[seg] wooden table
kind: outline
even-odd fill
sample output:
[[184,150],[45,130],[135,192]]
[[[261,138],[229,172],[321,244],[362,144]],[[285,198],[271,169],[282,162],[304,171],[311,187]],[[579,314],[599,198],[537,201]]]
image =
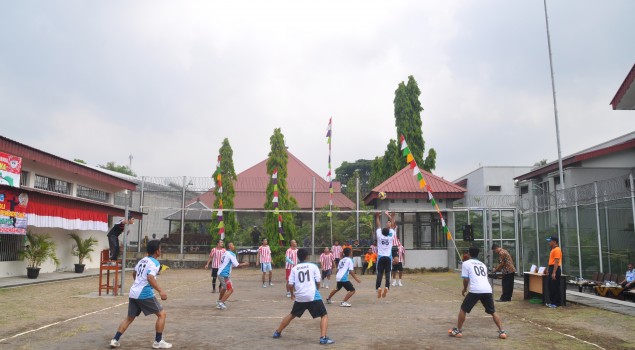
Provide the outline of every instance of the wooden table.
[[[542,298],[542,303],[545,304],[551,303],[549,295],[549,279],[551,276],[547,274],[542,274],[531,272],[523,272],[524,280],[524,299],[530,299],[534,295],[540,295]],[[560,298],[562,306],[566,306],[566,279],[567,275],[562,275],[559,281],[560,287]]]
[[611,286],[597,285],[599,286],[595,286],[595,290],[598,295],[605,297],[611,297],[618,298],[623,290],[622,286],[617,286],[613,287]]

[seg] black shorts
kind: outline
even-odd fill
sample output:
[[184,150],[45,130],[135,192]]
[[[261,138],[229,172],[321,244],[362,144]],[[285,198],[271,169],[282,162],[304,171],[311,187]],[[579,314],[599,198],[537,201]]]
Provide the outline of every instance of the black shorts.
[[135,317],[139,316],[142,311],[145,316],[158,313],[163,310],[161,305],[155,297],[144,299],[139,299],[129,298],[128,317]]
[[487,314],[493,314],[495,311],[494,302],[492,293],[484,293],[480,294],[472,293],[468,293],[465,298],[461,306],[462,310],[467,313],[470,313],[472,309],[479,300],[484,307]]
[[343,282],[339,281],[338,283],[337,281],[337,286],[336,290],[339,291],[342,287],[347,291],[355,291],[355,289],[353,285],[350,281],[345,281]]
[[332,272],[332,270],[330,269],[326,270],[321,270],[321,278],[324,279],[331,276]]
[[396,264],[393,264],[393,266],[392,270],[395,271],[403,271],[403,264],[400,262]]
[[294,302],[291,312],[291,314],[299,318],[303,315],[304,311],[309,310],[310,315],[314,318],[321,317],[327,314],[326,308],[322,300],[316,300],[309,302]]
[[339,264],[340,259],[339,258],[335,258],[335,265],[333,265],[337,267]]

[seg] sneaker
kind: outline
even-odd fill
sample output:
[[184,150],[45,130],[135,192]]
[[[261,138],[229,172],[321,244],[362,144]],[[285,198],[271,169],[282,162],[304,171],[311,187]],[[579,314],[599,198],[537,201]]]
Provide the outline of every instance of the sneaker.
[[274,330],[273,338],[276,339],[281,337],[281,333],[276,330],[275,332]]
[[220,301],[217,300],[216,303],[216,308],[218,309],[222,308],[220,306]]
[[397,281],[395,279],[392,283],[392,286],[396,286],[397,285]]
[[212,293],[216,293],[216,289],[214,289],[210,292]]
[[291,293],[289,292],[287,292],[286,295],[286,297],[290,298],[291,297]]
[[172,348],[172,344],[170,343],[164,342],[166,341],[162,339],[160,342],[155,341],[152,346],[154,349],[165,349]]
[[547,307],[552,308],[557,308],[558,306],[554,304],[549,304],[549,306]]
[[262,288],[266,288],[267,286],[267,285],[263,283]]
[[119,348],[121,344],[120,343],[120,342],[115,339],[111,339],[110,344],[110,348]]
[[327,337],[321,337],[320,340],[320,344],[325,345],[329,344],[333,344],[334,342],[334,341],[330,339],[330,338],[326,336]]
[[341,302],[340,306],[343,307],[349,307],[353,306],[349,303],[344,301],[342,302]]
[[226,303],[220,302],[218,306],[218,308],[220,308],[222,310],[226,310],[227,308],[228,307],[224,304]]
[[326,289],[330,289],[329,288],[328,284],[327,286],[325,286]]
[[331,299],[328,299],[326,300],[327,304],[332,304]]
[[507,338],[507,334],[506,334],[505,330],[500,330],[502,331],[498,331],[498,335],[500,339],[505,339]]
[[398,281],[398,286],[400,286],[400,287],[404,285],[402,284],[401,280]]
[[269,286],[273,286],[274,284],[270,282],[269,281]]
[[459,338],[462,337],[462,331],[455,327],[448,331],[449,336],[455,337]]

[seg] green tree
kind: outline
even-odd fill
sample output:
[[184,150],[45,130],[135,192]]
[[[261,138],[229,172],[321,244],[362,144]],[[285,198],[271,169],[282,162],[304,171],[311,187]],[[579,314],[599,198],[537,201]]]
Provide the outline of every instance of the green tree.
[[[237,176],[235,172],[233,160],[233,151],[227,138],[225,138],[219,150],[221,158],[220,167],[222,182],[222,193],[219,192],[220,188],[216,185],[214,189],[215,200],[213,205],[215,209],[219,208],[221,199],[223,203],[223,209],[234,209],[234,203],[235,193],[234,184],[237,180]],[[223,220],[225,228],[225,240],[229,242],[234,240],[236,236],[238,228],[238,223],[236,219],[236,215],[234,211],[227,211],[223,210]],[[212,241],[213,243],[218,232],[218,222],[217,217],[218,211],[213,211],[211,229]],[[215,182],[217,183],[216,177],[219,174],[215,173],[214,176]]]
[[[297,209],[297,201],[289,193],[287,185],[287,178],[288,174],[287,170],[288,156],[283,135],[280,128],[276,128],[270,139],[271,150],[268,156],[267,165],[267,173],[270,179],[275,169],[277,169],[278,207],[281,210],[292,210]],[[278,216],[272,213],[266,213],[264,223],[264,234],[269,240],[272,252],[272,257],[276,266],[280,266],[284,261],[284,254],[285,248],[276,243],[279,241]],[[282,217],[282,224],[284,241],[285,245],[289,245],[290,241],[295,239],[297,231],[294,215],[290,213],[279,213]],[[266,189],[266,200],[264,204],[264,210],[274,210],[273,198],[274,186],[271,179]]]
[[402,169],[405,165],[403,158],[400,151],[400,147],[394,139],[391,139],[388,144],[385,152],[382,157],[376,157],[372,164],[372,173],[370,179],[370,187],[373,188],[380,184],[387,179]]
[[122,165],[118,165],[113,161],[109,161],[111,162],[106,163],[106,165],[98,165],[98,167],[128,175],[133,176],[137,176],[128,166]]
[[77,163],[83,164],[87,164],[86,163],[85,161],[81,159],[75,158],[73,161]]
[[350,179],[357,175],[360,179],[360,189],[367,189],[369,185],[369,181],[372,171],[372,160],[359,159],[359,160],[350,163],[345,161],[337,168],[335,170],[336,176],[335,180],[340,182],[342,185],[342,192],[350,198],[355,198],[355,180],[352,181],[352,187],[348,187],[352,180]]
[[424,161],[425,147],[425,142],[423,138],[421,113],[423,109],[419,100],[421,92],[416,81],[412,75],[408,77],[408,83],[400,82],[395,93],[394,105],[395,123],[397,134],[397,140],[403,134],[407,142],[409,148],[418,165],[422,167],[427,171],[431,171],[435,169],[436,163],[436,152],[431,148],[427,157]]

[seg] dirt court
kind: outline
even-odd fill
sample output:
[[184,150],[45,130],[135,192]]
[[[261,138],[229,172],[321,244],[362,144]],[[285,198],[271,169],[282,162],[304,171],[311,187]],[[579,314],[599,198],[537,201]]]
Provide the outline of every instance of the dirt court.
[[[446,331],[454,326],[462,299],[461,292],[462,284],[458,273],[404,274],[404,287],[391,287],[386,303],[377,303],[374,291],[374,276],[362,276],[362,284],[354,284],[358,292],[351,298],[352,308],[338,307],[345,290],[335,295],[333,304],[327,306],[329,314],[329,335],[336,343],[328,347],[343,349],[439,349],[461,347],[484,349],[612,349],[635,348],[635,322],[628,316],[574,304],[555,310],[523,301],[521,291],[515,289],[513,302],[495,304],[510,338],[498,340],[494,323],[478,304],[466,320],[463,339],[450,338]],[[236,289],[224,311],[215,308],[216,294],[211,294],[210,270],[169,269],[159,277],[159,282],[168,293],[168,300],[161,302],[168,314],[164,337],[176,349],[262,349],[319,348],[319,321],[311,319],[308,312],[300,319],[295,319],[283,333],[281,339],[272,339],[272,333],[291,309],[292,301],[284,295],[284,270],[274,270],[274,287],[262,288],[259,269],[234,269],[232,279]],[[97,296],[98,277],[87,278],[12,288],[0,289],[0,349],[106,349],[120,322],[127,314],[127,297]],[[121,339],[122,349],[151,349],[156,316],[138,317]],[[125,276],[128,289],[132,281],[130,273]],[[330,290],[320,289],[324,300]],[[500,295],[500,285],[495,285],[495,296]]]

